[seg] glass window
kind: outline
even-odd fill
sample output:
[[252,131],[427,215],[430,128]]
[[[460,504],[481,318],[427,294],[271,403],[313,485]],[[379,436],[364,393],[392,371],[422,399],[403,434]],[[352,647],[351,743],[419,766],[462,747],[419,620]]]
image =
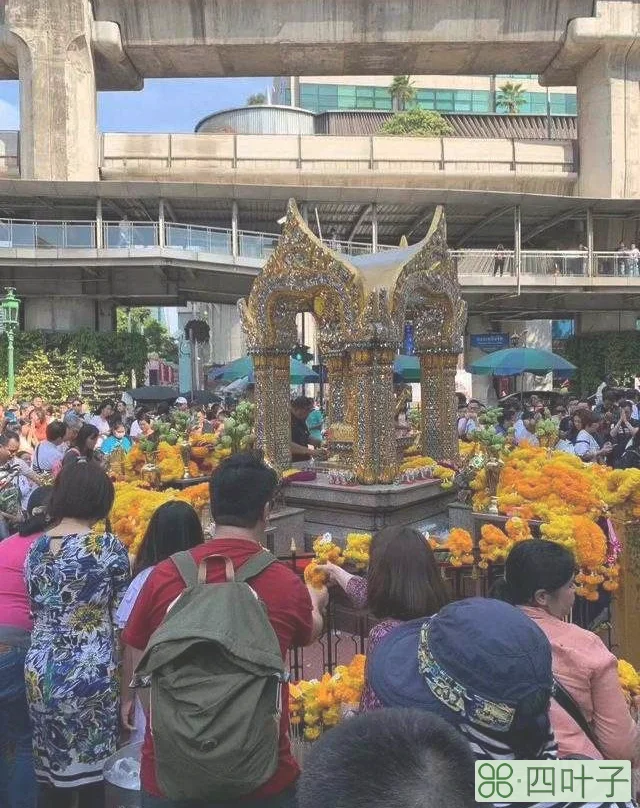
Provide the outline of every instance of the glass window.
[[547,97],[546,93],[533,93],[527,92],[525,95],[526,100],[524,105],[520,109],[521,114],[547,114]]
[[573,115],[577,114],[577,96],[574,94],[555,93],[550,95],[550,106],[551,114],[560,115]]
[[384,99],[390,99],[389,89],[385,87],[375,87],[374,90],[374,97],[377,99],[381,98]]
[[374,99],[374,108],[377,110],[392,110],[392,102],[391,98],[385,98],[387,99],[379,98]]
[[320,98],[335,98],[337,101],[338,94],[338,90],[337,86],[333,85],[319,85],[318,94]]
[[552,320],[552,340],[567,340],[575,335],[575,319],[564,319],[562,320]]
[[338,95],[338,109],[354,109],[356,105],[356,101],[355,96],[351,97]]
[[488,91],[474,91],[472,95],[472,111],[479,113],[489,113],[492,109],[492,102],[491,93]]
[[337,89],[338,93],[338,97],[344,97],[355,98],[357,89],[356,86],[350,85],[338,85]]
[[356,98],[360,99],[363,98],[367,98],[373,100],[374,96],[374,87],[356,87]]

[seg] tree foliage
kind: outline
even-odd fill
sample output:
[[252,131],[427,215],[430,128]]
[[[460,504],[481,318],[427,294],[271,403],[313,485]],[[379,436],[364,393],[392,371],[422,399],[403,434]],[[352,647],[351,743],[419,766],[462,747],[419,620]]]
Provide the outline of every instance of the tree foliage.
[[422,137],[440,137],[452,135],[454,130],[448,122],[437,112],[417,109],[395,114],[392,118],[388,119],[380,130],[380,134],[387,135]]
[[[87,328],[73,333],[39,331],[31,332],[17,332],[15,336],[14,366],[16,370],[17,392],[22,394],[18,381],[25,365],[38,355],[41,364],[43,355],[55,364],[57,377],[66,377],[53,379],[46,375],[39,383],[38,392],[55,401],[54,394],[48,390],[57,391],[59,384],[68,384],[71,388],[69,395],[77,395],[80,381],[79,373],[73,374],[70,368],[81,368],[86,373],[111,373],[121,381],[123,386],[127,386],[133,369],[139,378],[143,378],[148,352],[147,339],[141,334],[117,333],[97,333]],[[0,378],[7,378],[7,336],[3,333],[0,337]],[[38,366],[36,364],[24,381],[19,383],[27,388]],[[60,357],[66,358],[62,365]]]
[[265,93],[257,93],[249,96],[246,102],[247,106],[260,105],[264,105],[267,100]]
[[147,340],[148,352],[157,354],[166,361],[176,363],[178,362],[178,343],[169,333],[166,327],[152,316],[149,308],[139,307],[133,308],[118,308],[116,313],[118,333],[130,332],[143,335]]
[[393,108],[398,111],[404,111],[416,98],[416,90],[413,81],[409,75],[394,76],[391,84],[389,87],[389,93],[392,99]]
[[577,371],[571,382],[574,389],[581,395],[588,395],[593,393],[606,375],[611,374],[621,386],[633,387],[634,376],[640,375],[640,332],[603,332],[599,333],[580,335],[567,340],[563,353],[566,358],[577,366]]
[[496,106],[503,109],[507,114],[514,115],[519,113],[521,108],[526,104],[526,94],[521,83],[506,82],[499,88],[499,92],[496,98]]
[[[39,348],[22,364],[16,376],[16,395],[19,400],[30,400],[36,395],[44,396],[49,401],[60,404],[69,397],[78,395],[83,382],[93,378],[105,376],[107,371],[103,364],[95,358],[82,356],[75,350],[62,352],[57,349],[46,351]],[[127,380],[120,379],[121,384]]]

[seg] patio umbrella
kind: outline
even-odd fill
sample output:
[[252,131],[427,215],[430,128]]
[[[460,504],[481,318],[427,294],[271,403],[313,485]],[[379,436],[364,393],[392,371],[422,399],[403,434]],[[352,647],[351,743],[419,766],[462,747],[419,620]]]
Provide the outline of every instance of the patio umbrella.
[[525,373],[532,373],[536,375],[543,375],[550,372],[558,372],[568,376],[573,374],[577,370],[576,366],[557,354],[542,349],[532,348],[508,348],[491,353],[474,362],[469,368],[470,372],[478,375],[515,376]]
[[[254,381],[253,374],[253,359],[249,356],[245,356],[219,368],[212,369],[209,373],[209,380],[218,380],[231,382],[239,379],[248,378],[251,385]],[[294,385],[319,382],[320,377],[305,364],[290,357],[290,383]]]
[[396,376],[400,377],[402,381],[407,383],[416,382],[420,382],[421,377],[420,360],[418,356],[410,355],[398,355],[394,361],[394,381]]

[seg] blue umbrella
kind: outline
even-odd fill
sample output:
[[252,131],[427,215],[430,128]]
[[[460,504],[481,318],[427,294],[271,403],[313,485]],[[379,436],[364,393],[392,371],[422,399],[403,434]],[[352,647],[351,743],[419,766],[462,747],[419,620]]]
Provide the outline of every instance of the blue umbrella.
[[557,354],[542,349],[532,348],[510,348],[491,353],[475,361],[469,368],[470,372],[478,375],[515,376],[525,373],[531,373],[541,375],[551,372],[557,372],[567,376],[571,375],[577,370],[576,366]]
[[[230,382],[247,377],[250,383],[254,383],[254,374],[253,361],[250,356],[245,356],[221,367],[212,369],[207,376],[210,381],[226,381]],[[290,358],[290,380],[291,384],[311,384],[319,381],[320,377],[306,365],[298,360]]]

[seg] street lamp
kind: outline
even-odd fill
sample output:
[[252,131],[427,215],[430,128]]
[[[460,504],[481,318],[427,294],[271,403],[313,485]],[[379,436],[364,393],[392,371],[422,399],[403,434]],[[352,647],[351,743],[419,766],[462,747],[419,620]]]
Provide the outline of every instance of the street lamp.
[[15,288],[11,287],[5,287],[6,294],[0,302],[0,307],[2,311],[2,323],[7,334],[8,344],[7,357],[8,373],[7,380],[8,398],[12,399],[15,392],[14,363],[14,338],[15,332],[18,327],[18,320],[20,304],[19,300],[15,295]]

